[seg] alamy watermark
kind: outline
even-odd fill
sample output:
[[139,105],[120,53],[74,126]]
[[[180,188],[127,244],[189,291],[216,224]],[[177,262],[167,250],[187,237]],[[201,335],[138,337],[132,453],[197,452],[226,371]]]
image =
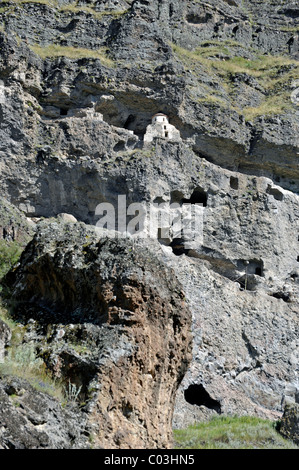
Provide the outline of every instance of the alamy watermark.
[[133,237],[158,239],[168,241],[179,239],[183,240],[185,249],[191,249],[202,243],[203,235],[203,205],[199,203],[195,204],[188,203],[184,204],[163,202],[159,203],[135,202],[128,205],[126,195],[118,195],[116,207],[111,203],[105,202],[98,204],[95,211],[95,215],[97,220],[96,227],[107,231],[107,236],[115,238]]

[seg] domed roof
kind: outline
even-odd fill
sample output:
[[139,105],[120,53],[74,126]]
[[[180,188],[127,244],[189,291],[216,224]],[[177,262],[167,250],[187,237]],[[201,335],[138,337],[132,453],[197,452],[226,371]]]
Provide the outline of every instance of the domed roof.
[[167,117],[167,115],[163,113],[159,112],[160,113],[157,113],[152,116],[153,118],[157,116],[163,116]]

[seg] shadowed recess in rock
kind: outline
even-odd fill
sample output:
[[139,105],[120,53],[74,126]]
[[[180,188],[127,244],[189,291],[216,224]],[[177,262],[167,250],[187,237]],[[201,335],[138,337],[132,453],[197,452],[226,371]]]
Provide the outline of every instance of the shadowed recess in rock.
[[212,398],[209,394],[205,389],[202,384],[192,384],[184,391],[184,395],[187,402],[193,405],[204,406],[210,409],[214,410],[218,413],[222,412],[221,411],[221,407],[220,402]]

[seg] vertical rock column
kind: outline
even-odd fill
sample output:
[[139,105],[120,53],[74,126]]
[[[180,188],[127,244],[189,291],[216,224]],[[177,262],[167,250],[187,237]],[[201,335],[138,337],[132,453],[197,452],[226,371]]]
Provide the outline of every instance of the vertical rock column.
[[[61,363],[61,378],[67,381],[71,377],[82,390],[90,390],[85,399],[88,403],[88,419],[93,429],[94,446],[108,448],[166,448],[171,446],[172,432],[172,419],[176,392],[191,359],[191,316],[180,284],[171,269],[167,268],[157,257],[158,242],[146,240],[135,243],[128,239],[101,238],[83,224],[65,224],[61,223],[41,224],[35,237],[24,253],[19,267],[9,278],[15,299],[19,304],[23,318],[29,310],[32,317],[34,310],[37,323],[46,322],[47,331],[62,323],[65,334],[57,345],[57,340],[46,342],[47,357],[56,357],[55,364]],[[90,351],[90,355],[83,358],[71,352],[67,337],[76,329],[82,332],[84,328],[85,343]],[[92,377],[85,373],[88,369],[92,371]],[[21,307],[25,300],[26,308]]]

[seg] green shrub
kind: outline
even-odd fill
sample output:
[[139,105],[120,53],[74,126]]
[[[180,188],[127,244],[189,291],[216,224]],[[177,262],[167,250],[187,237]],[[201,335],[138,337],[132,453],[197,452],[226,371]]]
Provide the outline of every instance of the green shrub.
[[42,358],[37,354],[37,344],[33,342],[26,342],[25,337],[27,326],[12,319],[8,308],[0,297],[0,319],[8,325],[11,331],[12,336],[4,358],[3,362],[0,362],[0,375],[9,376],[15,376],[26,380],[38,391],[48,394],[56,399],[63,405],[71,405],[73,406],[78,404],[78,398],[81,391],[81,386],[78,387],[69,381],[67,386],[63,384],[62,379],[53,378]]
[[19,375],[17,371],[21,371],[22,377],[29,373],[33,373],[38,370],[39,370],[43,363],[41,359],[36,356],[36,351],[34,345],[23,343],[8,349],[8,353],[5,360],[3,369],[10,370],[12,374]]
[[7,309],[2,304],[0,298],[0,317],[10,328],[12,332],[12,337],[4,361],[0,365],[0,374],[8,376],[16,376],[26,380],[37,390],[49,394],[64,404],[69,400],[60,381],[53,379],[48,372],[44,361],[37,355],[36,346],[32,343],[24,343],[24,336],[26,327],[13,321],[10,317]]
[[3,363],[0,363],[0,373],[9,376],[16,376],[26,380],[37,390],[52,396],[64,404],[67,400],[62,384],[58,381],[51,378],[42,359],[37,357],[35,347],[29,344],[21,344],[21,345],[10,347]]

